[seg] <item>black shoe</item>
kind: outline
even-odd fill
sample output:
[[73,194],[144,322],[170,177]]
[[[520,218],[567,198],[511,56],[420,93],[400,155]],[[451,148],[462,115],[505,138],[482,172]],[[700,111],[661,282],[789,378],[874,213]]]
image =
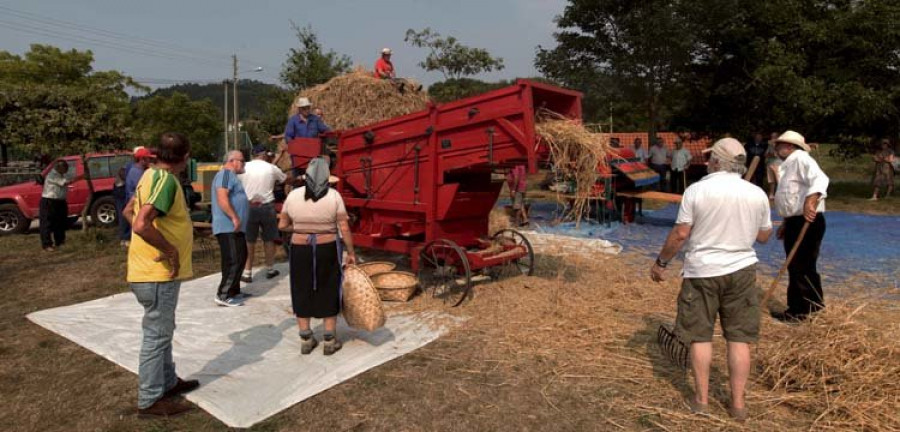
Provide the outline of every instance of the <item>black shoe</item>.
[[798,323],[806,319],[807,315],[803,314],[795,314],[788,311],[782,312],[771,312],[772,318],[779,321],[787,323]]
[[269,269],[266,273],[266,277],[267,279],[271,279],[276,277],[280,275],[280,272],[276,269]]
[[246,276],[242,275],[240,278],[241,282],[248,283],[252,283],[252,276]]
[[176,384],[164,394],[164,398],[178,395],[190,392],[198,388],[200,384],[198,380],[184,380],[178,377]]

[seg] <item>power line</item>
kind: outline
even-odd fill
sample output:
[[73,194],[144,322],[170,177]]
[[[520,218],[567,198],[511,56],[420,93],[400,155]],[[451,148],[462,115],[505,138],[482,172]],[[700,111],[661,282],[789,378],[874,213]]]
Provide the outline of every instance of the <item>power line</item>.
[[[77,42],[93,44],[103,47],[146,56],[171,60],[183,61],[219,67],[230,63],[226,55],[209,50],[199,50],[95,27],[57,19],[15,9],[0,5],[0,9],[13,17],[22,19],[29,22],[0,21],[0,26],[19,32]],[[264,66],[267,72],[261,75],[276,83],[280,80],[268,71],[276,71],[280,69],[242,56],[243,61],[251,65]]]
[[15,17],[37,23],[51,25],[58,31],[60,26],[66,28],[70,31],[80,32],[104,38],[113,38],[115,42],[123,45],[127,42],[132,44],[143,45],[154,50],[166,50],[170,53],[193,58],[202,57],[208,60],[219,62],[228,63],[227,55],[211,51],[192,49],[169,43],[162,42],[103,29],[35,14],[14,9],[0,5],[0,9]]
[[180,54],[149,50],[126,45],[117,44],[113,42],[58,31],[51,29],[39,27],[21,23],[16,23],[0,20],[0,26],[8,28],[20,32],[78,42],[86,43],[136,54],[166,59],[191,62],[219,67],[223,66],[224,64]]

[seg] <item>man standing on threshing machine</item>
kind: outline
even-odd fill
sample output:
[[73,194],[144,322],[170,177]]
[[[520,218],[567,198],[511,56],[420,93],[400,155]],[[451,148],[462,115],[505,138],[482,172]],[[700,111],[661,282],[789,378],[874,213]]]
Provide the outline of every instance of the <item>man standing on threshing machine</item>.
[[192,261],[193,229],[183,191],[176,177],[186,166],[189,160],[190,143],[182,134],[168,132],[162,135],[157,155],[159,160],[156,166],[147,170],[138,183],[133,199],[127,204],[125,212],[132,224],[134,235],[128,253],[127,280],[137,300],[144,309],[142,324],[142,342],[139,359],[139,381],[138,406],[140,415],[157,416],[172,416],[190,410],[191,406],[176,399],[177,395],[196,389],[200,385],[197,380],[183,380],[177,376],[172,354],[172,343],[175,327],[175,316],[181,281],[192,277]]
[[305,97],[300,97],[295,101],[295,106],[298,110],[298,113],[290,118],[286,126],[284,134],[284,139],[286,143],[290,143],[294,138],[316,138],[321,134],[331,130],[317,115],[311,113],[311,103],[309,99]]
[[216,296],[213,300],[219,305],[229,307],[242,306],[245,295],[240,291],[241,272],[247,260],[248,250],[246,235],[250,210],[250,206],[245,189],[238,177],[245,169],[245,160],[241,151],[229,151],[225,157],[223,167],[215,176],[212,183],[212,223],[213,233],[218,241],[220,248],[222,275]]
[[796,253],[788,265],[789,283],[787,290],[787,310],[782,313],[774,313],[773,317],[780,320],[791,321],[803,320],[824,307],[824,301],[821,279],[816,267],[819,252],[826,228],[826,223],[824,215],[829,179],[809,153],[810,147],[799,133],[789,130],[778,137],[776,141],[776,152],[783,161],[779,172],[780,176],[774,202],[778,213],[785,219],[778,231],[778,238],[783,239],[785,252],[789,255],[795,244],[799,243]]
[[275,240],[279,235],[277,213],[274,207],[275,198],[274,193],[275,184],[285,181],[287,177],[278,167],[270,163],[267,149],[261,145],[256,145],[253,150],[254,159],[246,165],[240,179],[250,201],[249,219],[246,228],[246,239],[248,243],[248,251],[242,280],[248,283],[252,282],[252,267],[255,256],[255,249],[257,238],[261,235],[264,245],[266,271],[265,275],[267,279],[271,279],[279,275],[279,271],[274,268]]
[[685,190],[675,225],[668,236],[664,246],[651,270],[651,278],[658,282],[664,280],[666,267],[684,244],[683,282],[679,296],[675,333],[681,341],[690,344],[690,363],[694,375],[695,395],[685,401],[692,412],[702,414],[708,413],[709,370],[712,359],[712,338],[717,314],[720,319],[726,341],[731,395],[730,413],[738,422],[748,418],[744,397],[746,384],[750,371],[750,343],[757,341],[759,329],[759,297],[756,285],[756,254],[753,248],[754,242],[766,243],[772,232],[769,202],[763,191],[740,177],[746,170],[746,153],[741,143],[732,138],[724,138],[714,144],[708,167],[709,174]]

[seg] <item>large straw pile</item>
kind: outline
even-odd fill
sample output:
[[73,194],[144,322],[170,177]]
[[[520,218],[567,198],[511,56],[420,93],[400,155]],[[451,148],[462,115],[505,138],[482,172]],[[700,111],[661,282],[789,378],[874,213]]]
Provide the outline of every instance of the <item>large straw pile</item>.
[[606,155],[610,148],[607,138],[589,131],[580,123],[548,110],[542,108],[537,115],[536,132],[547,144],[551,152],[552,162],[558,179],[565,180],[574,180],[576,186],[573,203],[569,216],[576,221],[576,226],[589,207],[589,199],[594,195],[593,188],[599,177],[598,166],[606,163]]
[[765,336],[758,358],[762,382],[775,391],[785,391],[790,395],[783,400],[788,406],[817,415],[813,427],[858,430],[900,430],[900,341],[900,323],[885,319],[885,311],[865,304],[854,308],[844,303],[830,302],[830,306],[800,327],[777,326]]
[[429,100],[427,93],[423,91],[416,92],[410,87],[415,87],[417,83],[411,82],[402,93],[389,81],[374,78],[372,73],[362,68],[357,68],[352,72],[334,78],[323,84],[301,91],[297,97],[308,97],[313,106],[322,109],[325,114],[325,122],[333,129],[339,130],[367,125],[425,109]]

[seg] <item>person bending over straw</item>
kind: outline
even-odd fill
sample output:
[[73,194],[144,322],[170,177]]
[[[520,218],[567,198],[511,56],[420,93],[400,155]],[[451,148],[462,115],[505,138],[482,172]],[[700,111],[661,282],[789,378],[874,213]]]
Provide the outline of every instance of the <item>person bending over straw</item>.
[[747,417],[744,395],[750,368],[750,343],[757,341],[760,321],[759,298],[756,286],[756,265],[758,261],[753,246],[754,242],[767,243],[772,231],[769,203],[765,192],[740,177],[746,172],[746,153],[739,141],[725,137],[714,144],[708,167],[709,174],[685,190],[676,222],[651,270],[651,279],[657,282],[662,281],[668,264],[684,246],[683,282],[679,296],[675,332],[679,339],[690,344],[690,363],[694,375],[695,395],[685,401],[691,411],[698,414],[708,414],[709,371],[712,358],[712,338],[716,316],[720,319],[727,345],[728,366],[732,397],[729,413],[738,421],[744,421]]
[[329,186],[329,177],[328,164],[324,158],[319,157],[312,160],[307,167],[305,186],[291,191],[284,203],[278,226],[280,230],[292,233],[290,256],[290,278],[292,307],[298,322],[302,354],[310,354],[318,344],[310,327],[310,318],[323,318],[325,326],[324,339],[324,355],[331,355],[343,346],[336,336],[336,320],[341,304],[340,292],[342,269],[340,239],[347,246],[347,265],[356,263],[346,209],[340,194]]

